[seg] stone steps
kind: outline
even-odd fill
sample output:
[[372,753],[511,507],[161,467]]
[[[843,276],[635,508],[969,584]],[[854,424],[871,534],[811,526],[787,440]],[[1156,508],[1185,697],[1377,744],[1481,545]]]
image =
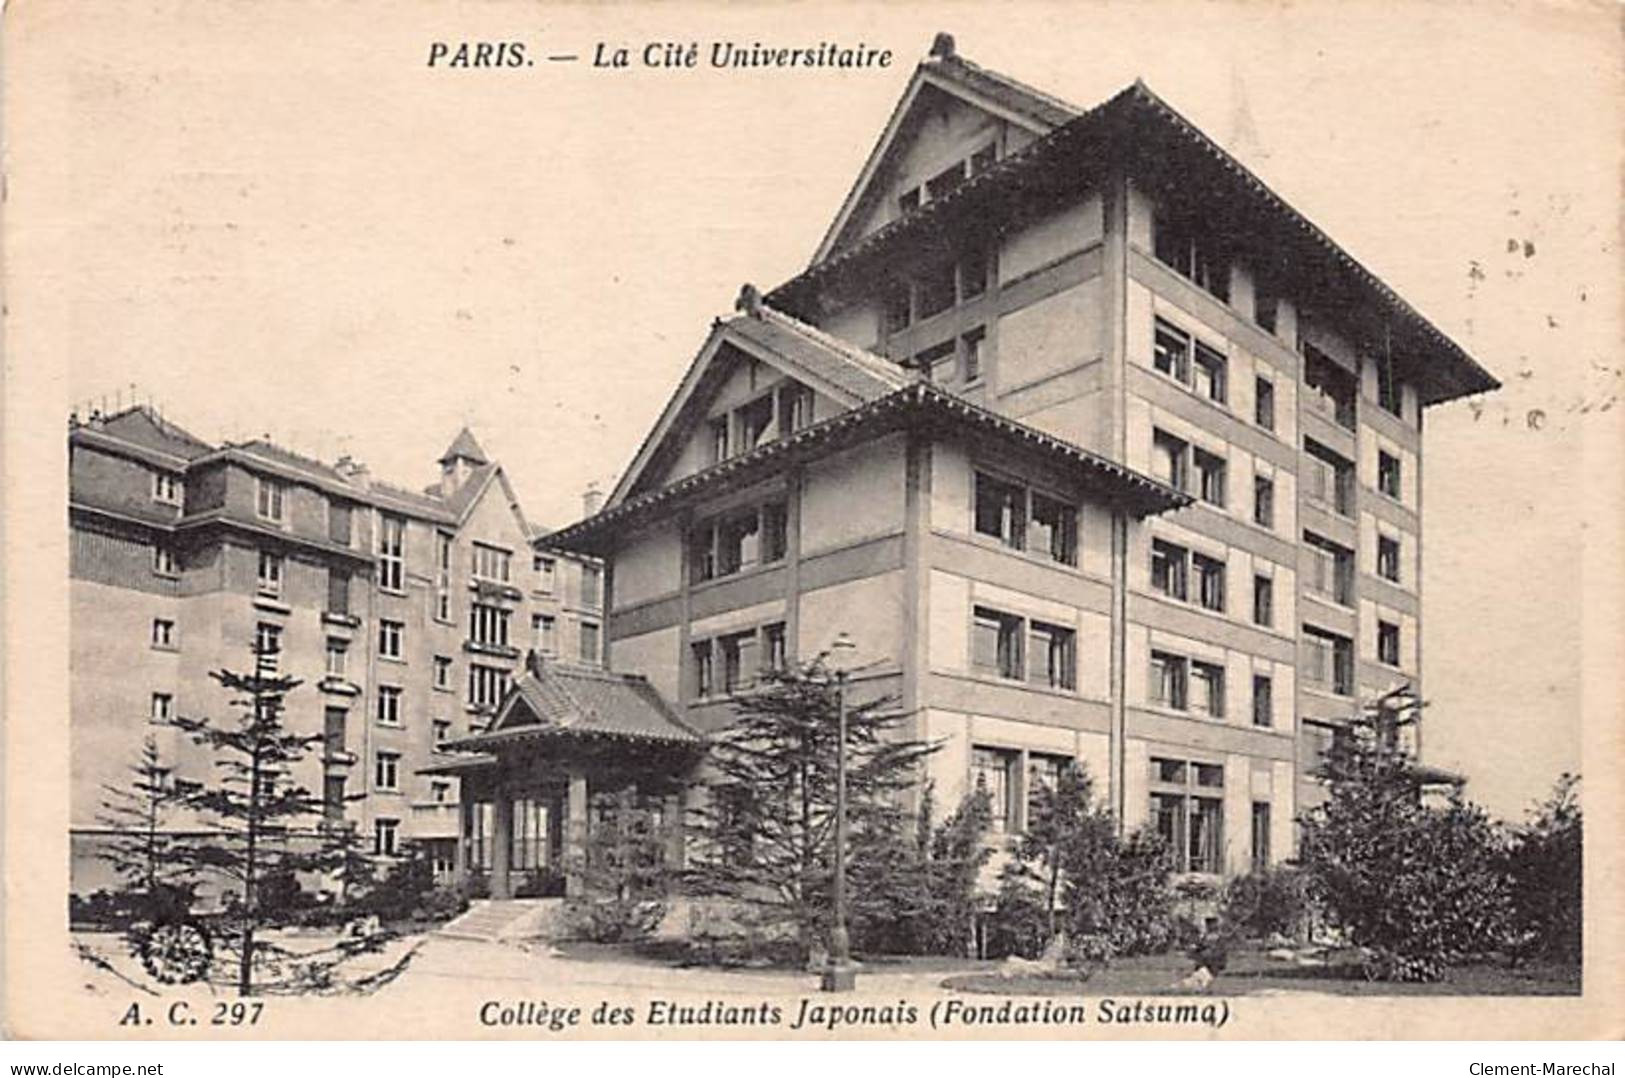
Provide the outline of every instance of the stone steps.
[[476,900],[467,911],[440,928],[436,934],[451,938],[496,942],[546,936],[563,908],[563,898],[546,899]]

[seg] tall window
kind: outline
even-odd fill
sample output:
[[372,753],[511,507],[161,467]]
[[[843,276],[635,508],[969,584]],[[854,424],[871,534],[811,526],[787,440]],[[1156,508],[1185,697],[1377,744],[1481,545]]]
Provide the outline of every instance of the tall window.
[[403,640],[405,628],[404,623],[382,618],[379,623],[378,648],[380,657],[395,659],[401,659],[403,655]]
[[350,612],[350,572],[333,566],[328,571],[326,608],[329,613],[347,616]]
[[477,579],[502,583],[509,582],[512,556],[510,551],[486,544],[475,542],[472,546],[472,575]]
[[1353,516],[1354,470],[1352,462],[1314,441],[1305,438],[1305,456],[1302,481],[1306,484],[1305,492],[1309,498],[1330,506],[1337,513],[1344,516]]
[[1256,873],[1267,871],[1271,863],[1271,806],[1269,802],[1253,801],[1251,808],[1251,860],[1252,870]]
[[985,338],[985,328],[980,326],[960,336],[960,347],[963,376],[966,384],[978,382],[982,376],[982,349]]
[[1274,528],[1274,481],[1269,477],[1255,474],[1254,483],[1254,523],[1267,528]]
[[992,814],[992,830],[998,833],[1013,832],[1017,826],[1014,776],[1019,765],[1020,754],[1010,750],[977,746],[972,748],[972,778],[975,790],[987,792]]
[[1396,500],[1401,499],[1401,463],[1400,458],[1383,450],[1378,450],[1377,484],[1380,492]]
[[1189,662],[1186,658],[1154,649],[1151,654],[1149,688],[1151,701],[1161,706],[1182,711],[1189,709]]
[[499,704],[507,690],[512,674],[506,669],[471,663],[469,667],[469,684],[468,703],[477,707],[491,708]]
[[1152,448],[1152,470],[1154,475],[1170,486],[1182,491],[1188,488],[1189,454],[1189,444],[1182,439],[1159,429],[1153,431]]
[[491,647],[509,647],[509,630],[511,615],[510,610],[487,604],[473,603],[470,607],[470,638],[475,644]]
[[1273,625],[1273,577],[1255,574],[1253,593],[1253,622],[1260,626],[1268,627]]
[[1255,422],[1259,427],[1271,431],[1275,430],[1275,387],[1273,382],[1259,375],[1255,382]]
[[282,593],[284,560],[281,556],[261,550],[258,554],[257,587],[259,594],[271,597],[279,597]]
[[781,436],[786,436],[810,426],[813,422],[814,410],[814,393],[809,387],[795,383],[788,383],[779,389],[779,426]]
[[719,637],[717,643],[722,665],[722,688],[724,692],[733,693],[749,687],[753,682],[758,669],[757,650],[757,635],[755,629],[743,632],[730,634]]
[[1023,626],[1021,617],[982,607],[976,607],[974,612],[972,650],[972,668],[979,673],[1015,680],[1023,679],[1025,672],[1023,657]]
[[1223,666],[1193,660],[1190,665],[1191,692],[1190,709],[1193,713],[1202,714],[1221,719],[1225,712],[1225,674]]
[[538,579],[537,587],[541,592],[552,593],[556,588],[556,562],[554,558],[542,555],[536,555],[533,560],[534,569]]
[[158,575],[174,577],[179,575],[178,562],[174,549],[160,542],[153,546],[153,571]]
[[1158,832],[1172,853],[1174,871],[1219,874],[1222,870],[1223,836],[1223,801],[1224,771],[1221,765],[1154,757],[1150,761],[1151,808]]
[[1225,404],[1227,400],[1227,360],[1223,354],[1199,341],[1195,345],[1193,377],[1193,388],[1199,394],[1218,404]]
[[1024,513],[1024,488],[979,472],[975,476],[975,529],[979,534],[988,535],[1015,549],[1023,549],[1026,534],[1021,526]]
[[1076,565],[1078,556],[1078,526],[1076,505],[1018,484],[977,471],[975,476],[974,505],[974,527],[976,532],[996,539],[1012,549],[1034,551],[1062,564]]
[[1198,553],[1192,556],[1193,567],[1197,578],[1199,602],[1202,608],[1222,613],[1226,608],[1225,565],[1223,561]]
[[338,545],[349,546],[352,540],[352,508],[347,502],[329,501],[328,506],[329,540]]
[[1194,458],[1198,479],[1198,492],[1201,500],[1220,507],[1226,505],[1226,463],[1223,457],[1197,448],[1194,452]]
[[747,452],[772,442],[777,436],[775,425],[775,411],[773,394],[769,393],[735,410],[734,419],[736,424],[738,452]]
[[787,553],[787,518],[785,502],[772,502],[763,506],[744,509],[702,522],[692,532],[690,538],[690,558],[691,580],[700,582],[731,575],[756,567],[781,562]]
[[711,459],[712,463],[719,463],[729,458],[729,421],[727,416],[723,416],[708,421],[707,428]]
[[755,628],[691,643],[690,659],[695,695],[702,699],[718,692],[733,693],[748,689],[765,672],[785,669],[787,662],[787,646],[784,622],[774,622]]
[[1379,661],[1386,665],[1397,667],[1400,663],[1400,625],[1379,620],[1377,636],[1377,652]]
[[404,547],[406,523],[403,518],[385,515],[380,517],[378,548],[378,583],[381,588],[398,592],[404,590]]
[[256,625],[254,651],[256,658],[256,669],[268,673],[274,673],[279,669],[282,646],[282,627],[272,623],[261,622]]
[[1353,551],[1311,532],[1304,531],[1304,540],[1307,559],[1307,578],[1304,582],[1307,591],[1344,606],[1351,605],[1353,600]]
[[451,657],[436,655],[433,661],[433,682],[434,688],[442,690],[452,690],[453,661]]
[[1392,536],[1379,535],[1377,542],[1377,565],[1378,575],[1387,580],[1398,583],[1401,577],[1400,566],[1400,541]]
[[1356,390],[1353,376],[1312,345],[1305,344],[1304,380],[1308,390],[1303,396],[1306,407],[1322,414],[1347,429],[1355,430],[1356,414]]
[[1267,728],[1273,726],[1272,678],[1268,675],[1254,674],[1252,680],[1252,721],[1255,726]]
[[377,818],[374,822],[374,854],[378,856],[395,856],[398,852],[399,821],[395,819]]
[[327,676],[337,678],[345,678],[347,670],[348,641],[335,637],[328,637],[326,641],[325,656],[325,672]]
[[602,570],[597,565],[583,565],[581,569],[581,602],[584,607],[595,609],[600,606],[602,598]]
[[375,757],[375,789],[393,791],[399,788],[400,753],[379,750]]
[[1349,638],[1305,624],[1300,645],[1300,671],[1307,684],[1328,690],[1337,695],[1350,696],[1354,691],[1353,643]]
[[1394,377],[1390,364],[1381,364],[1378,373],[1378,405],[1392,415],[1398,417],[1402,415],[1402,393],[1400,381]]
[[395,686],[379,686],[377,690],[376,703],[376,716],[377,722],[384,725],[397,726],[402,723],[402,709],[403,689]]
[[1075,633],[1073,629],[1032,620],[1029,627],[1028,666],[1028,682],[1069,691],[1076,688],[1076,656]]
[[590,664],[597,663],[600,657],[600,626],[595,622],[583,620],[579,626],[579,656],[582,661]]
[[149,719],[155,723],[166,723],[172,720],[174,716],[173,695],[168,693],[152,693],[150,698]]
[[452,578],[451,574],[454,537],[442,532],[436,532],[436,588],[434,600],[434,617],[441,622],[450,622],[452,618],[451,608]]
[[556,631],[556,621],[554,616],[549,614],[537,614],[532,616],[533,646],[535,650],[544,655],[555,655],[557,650]]
[[713,695],[716,689],[712,641],[706,640],[692,643],[690,659],[695,693],[698,698],[707,698]]
[[786,627],[783,622],[765,625],[762,630],[763,647],[762,664],[764,671],[782,672],[788,668],[788,657]]
[[1153,362],[1154,369],[1183,384],[1188,384],[1190,380],[1190,336],[1182,330],[1158,318],[1155,322]]
[[347,709],[340,707],[327,707],[324,714],[324,730],[323,747],[325,755],[330,759],[339,757],[346,751],[347,741],[346,731],[348,715]]
[[182,500],[180,477],[172,473],[159,471],[154,471],[152,475],[152,499],[165,504],[180,505]]
[[1203,234],[1195,221],[1172,214],[1159,212],[1156,217],[1154,231],[1154,254],[1157,259],[1211,294],[1223,303],[1229,301],[1229,283],[1228,262],[1217,252],[1217,244],[1213,238]]
[[175,622],[170,619],[157,618],[152,621],[151,632],[151,644],[154,648],[163,649],[173,649],[176,645]]
[[1189,553],[1187,548],[1156,538],[1152,543],[1151,566],[1151,584],[1154,589],[1172,598],[1185,601],[1188,594]]
[[284,519],[284,486],[279,482],[262,477],[256,477],[256,514],[263,519],[281,523]]

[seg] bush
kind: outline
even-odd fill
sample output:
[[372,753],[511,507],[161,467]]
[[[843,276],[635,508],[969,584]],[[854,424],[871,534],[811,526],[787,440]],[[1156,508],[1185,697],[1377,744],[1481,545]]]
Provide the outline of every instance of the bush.
[[1048,908],[1042,892],[1013,875],[1007,874],[1002,879],[994,911],[986,920],[984,946],[986,958],[1002,958],[1012,956],[1035,959],[1041,955],[1050,937],[1051,912]]
[[1578,775],[1561,775],[1550,797],[1540,805],[1527,823],[1516,832],[1508,858],[1517,946],[1520,956],[1538,956],[1570,963],[1579,962],[1582,954],[1583,886],[1582,816],[1578,795]]
[[580,898],[568,900],[564,908],[563,933],[566,937],[600,943],[628,942],[645,938],[665,919],[666,907],[664,901]]
[[1309,910],[1307,882],[1302,872],[1291,868],[1277,867],[1258,871],[1231,881],[1224,894],[1224,921],[1238,931],[1252,938],[1261,939],[1276,935],[1297,939],[1306,935]]

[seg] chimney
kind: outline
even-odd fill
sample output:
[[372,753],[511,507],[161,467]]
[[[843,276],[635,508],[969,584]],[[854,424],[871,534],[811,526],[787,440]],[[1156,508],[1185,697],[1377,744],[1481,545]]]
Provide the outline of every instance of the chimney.
[[334,469],[350,484],[364,490],[369,486],[369,470],[367,466],[353,458],[348,454],[344,454],[337,459],[334,464]]
[[596,481],[589,483],[582,496],[583,512],[584,517],[591,517],[595,515],[601,510],[603,503],[603,496]]
[[526,671],[535,677],[541,678],[543,674],[544,659],[541,653],[534,649],[529,649],[526,654],[524,664]]

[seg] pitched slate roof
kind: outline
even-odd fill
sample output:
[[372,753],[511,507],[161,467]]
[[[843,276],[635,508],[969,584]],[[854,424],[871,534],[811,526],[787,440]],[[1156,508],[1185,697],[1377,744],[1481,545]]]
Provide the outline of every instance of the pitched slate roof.
[[469,428],[465,425],[437,462],[442,464],[459,458],[466,459],[477,466],[491,463]]
[[142,447],[188,460],[201,456],[211,451],[213,447],[177,425],[162,418],[148,406],[136,405],[101,420],[99,428],[102,432]]
[[685,724],[643,677],[570,664],[544,663],[537,669],[528,669],[515,680],[499,708],[491,730],[449,743],[448,748],[486,753],[515,742],[550,737],[602,737],[656,742],[699,748],[705,739]]

